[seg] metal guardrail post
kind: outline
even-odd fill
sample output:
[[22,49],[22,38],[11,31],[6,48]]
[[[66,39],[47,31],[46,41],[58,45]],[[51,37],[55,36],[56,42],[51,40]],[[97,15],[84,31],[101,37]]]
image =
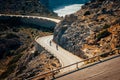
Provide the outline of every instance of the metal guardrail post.
[[98,56],[98,61],[102,62],[101,61],[100,56]]
[[52,78],[55,79],[55,74],[56,73],[52,72]]
[[76,69],[79,69],[78,64],[77,62],[76,65]]

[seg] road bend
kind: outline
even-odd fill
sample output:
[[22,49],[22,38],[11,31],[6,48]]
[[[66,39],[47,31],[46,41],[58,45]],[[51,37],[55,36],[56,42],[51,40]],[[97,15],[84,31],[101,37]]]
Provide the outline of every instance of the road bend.
[[[62,67],[67,66],[74,63],[81,61],[82,59],[78,57],[75,55],[74,55],[70,52],[64,49],[58,45],[54,42],[52,41],[52,39],[53,39],[53,35],[49,35],[51,36],[40,37],[36,40],[38,44],[39,44],[43,47],[49,52],[58,58],[62,66]],[[73,70],[76,68],[76,65],[69,67],[64,69],[59,72],[62,73]],[[84,63],[82,63],[77,66],[80,66]],[[53,42],[51,42],[51,46],[50,44],[50,40],[51,41]],[[58,46],[58,50],[57,48]]]

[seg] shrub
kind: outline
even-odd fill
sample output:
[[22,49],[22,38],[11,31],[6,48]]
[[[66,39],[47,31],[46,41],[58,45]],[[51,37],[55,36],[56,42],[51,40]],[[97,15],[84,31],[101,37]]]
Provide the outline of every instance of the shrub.
[[34,52],[34,57],[38,56],[39,54],[39,52],[37,51]]
[[20,46],[20,47],[16,52],[16,53],[20,53],[26,50],[28,47],[27,45],[24,45]]
[[106,57],[111,53],[104,53],[106,54],[102,54],[101,57],[105,58]]
[[20,70],[17,72],[17,75],[23,73],[23,71],[28,67],[24,66],[21,66]]
[[17,55],[10,61],[8,65],[14,64],[15,63],[20,59],[23,54],[19,54]]
[[106,0],[104,0],[97,0],[101,2],[104,1]]
[[8,34],[7,34],[5,38],[9,39],[14,38],[18,38],[20,37],[15,34],[11,33],[10,33]]
[[5,72],[0,75],[0,79],[3,79],[10,75],[14,70],[16,68],[16,64],[13,64],[9,66]]
[[19,32],[19,29],[15,28],[13,28],[13,32]]
[[110,27],[110,25],[106,24],[103,26],[103,29],[106,29]]
[[84,16],[89,15],[90,15],[90,11],[86,11],[84,14]]
[[97,0],[91,0],[91,3],[95,2]]
[[103,31],[96,36],[96,37],[98,41],[102,38],[109,36],[111,33],[107,31],[109,30],[104,30],[106,31]]

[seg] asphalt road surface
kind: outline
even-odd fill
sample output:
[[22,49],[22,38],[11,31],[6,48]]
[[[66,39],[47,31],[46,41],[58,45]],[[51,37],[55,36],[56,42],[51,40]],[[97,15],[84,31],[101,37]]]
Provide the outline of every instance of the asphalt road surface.
[[[78,57],[75,55],[74,55],[66,50],[62,48],[58,45],[52,41],[53,38],[53,35],[49,36],[47,36],[38,38],[36,41],[49,52],[58,58],[60,62],[62,65],[62,67],[75,63],[81,61],[82,59]],[[70,67],[65,69],[60,72],[65,72],[76,68],[76,66],[72,66]],[[80,65],[79,63],[79,66],[83,64],[82,62]],[[52,42],[50,43],[51,40]]]
[[103,62],[100,63],[84,69],[80,70],[70,74],[64,76],[54,80],[120,80],[120,56],[118,57],[113,59]]

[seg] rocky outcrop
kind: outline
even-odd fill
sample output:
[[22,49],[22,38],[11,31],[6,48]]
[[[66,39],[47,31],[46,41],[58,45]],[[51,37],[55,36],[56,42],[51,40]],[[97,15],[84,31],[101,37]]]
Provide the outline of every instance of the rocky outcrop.
[[[77,13],[67,16],[55,27],[54,32],[54,41],[60,45],[64,48],[72,52],[81,57],[85,58],[87,57],[83,55],[87,55],[89,57],[87,54],[91,54],[93,53],[98,54],[102,52],[106,52],[111,50],[116,47],[116,46],[112,47],[112,49],[111,48],[109,45],[110,44],[114,44],[114,45],[118,43],[119,39],[113,41],[115,42],[113,43],[109,43],[112,41],[105,43],[105,40],[113,34],[109,29],[113,26],[118,25],[117,28],[118,28],[119,28],[119,24],[120,10],[120,1],[118,0],[92,0],[91,2],[87,3],[83,6],[82,5],[82,9],[77,12]],[[116,37],[118,38],[119,36],[117,33]],[[120,46],[119,43],[117,46]],[[118,33],[119,31],[119,29],[118,29]],[[116,38],[112,38],[114,39]],[[103,50],[105,51],[102,51]]]

